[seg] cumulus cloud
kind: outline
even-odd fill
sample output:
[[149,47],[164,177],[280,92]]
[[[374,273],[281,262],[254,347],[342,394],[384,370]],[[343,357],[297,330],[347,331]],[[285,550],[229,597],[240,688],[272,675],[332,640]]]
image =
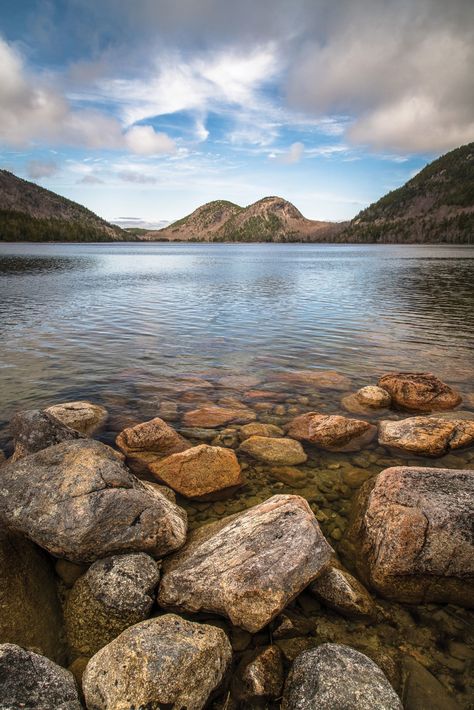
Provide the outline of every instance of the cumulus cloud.
[[132,126],[125,134],[125,142],[132,153],[139,155],[154,155],[166,153],[173,153],[176,149],[175,143],[169,136],[164,133],[155,131],[152,126],[145,125],[143,126]]
[[27,165],[27,174],[29,178],[36,179],[40,179],[46,177],[50,177],[58,172],[58,166],[55,162],[49,161],[31,160]]

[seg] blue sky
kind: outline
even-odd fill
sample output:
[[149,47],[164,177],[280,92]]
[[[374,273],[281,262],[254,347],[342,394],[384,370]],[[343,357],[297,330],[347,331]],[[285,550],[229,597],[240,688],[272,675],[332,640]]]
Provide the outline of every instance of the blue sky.
[[353,217],[359,210],[407,180],[433,158],[474,138],[472,67],[474,63],[473,3],[459,0],[345,0],[239,0],[99,0],[24,0],[14,3],[0,0],[0,166],[79,202],[109,220],[143,220],[153,224],[178,218],[211,199],[228,199],[244,205],[271,194],[288,198],[309,218],[339,220]]

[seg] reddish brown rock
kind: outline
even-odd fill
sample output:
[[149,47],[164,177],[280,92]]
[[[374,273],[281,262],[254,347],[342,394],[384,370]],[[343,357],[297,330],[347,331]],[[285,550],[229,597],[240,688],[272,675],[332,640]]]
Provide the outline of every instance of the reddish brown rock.
[[358,573],[364,581],[388,598],[410,603],[448,602],[469,607],[474,605],[474,544],[472,530],[472,512],[474,508],[474,470],[459,470],[413,467],[394,467],[382,471],[374,481],[368,481],[359,492],[346,538],[355,555]]
[[281,381],[311,386],[317,389],[325,389],[345,391],[350,389],[351,385],[351,381],[347,376],[332,370],[305,370],[301,371],[289,372],[279,374],[277,379]]
[[466,447],[474,444],[474,421],[458,419],[446,419],[441,417],[421,416],[419,417],[412,417],[399,421],[381,421],[379,428],[379,443],[397,453],[418,455],[429,457],[440,457],[454,450]]
[[431,373],[390,373],[380,378],[378,382],[379,386],[388,391],[391,396],[394,405],[405,410],[427,412],[450,409],[459,405],[462,399],[460,394]]
[[256,414],[248,408],[232,408],[213,406],[203,407],[187,412],[183,418],[183,422],[186,426],[195,427],[213,428],[225,425],[229,423],[246,423],[256,419]]
[[148,466],[155,477],[183,496],[190,498],[196,498],[228,489],[233,490],[244,482],[238,460],[234,452],[230,449],[202,444],[182,452],[174,454]]
[[276,437],[280,437],[284,436],[284,430],[275,425],[257,422],[253,422],[242,426],[239,431],[239,437],[241,441],[245,440],[252,436]]
[[297,417],[288,424],[287,432],[290,437],[300,440],[305,440],[324,450],[339,452],[347,452],[358,451],[372,441],[377,431],[375,426],[366,421],[349,418],[339,415],[325,415],[314,412],[310,412]]
[[148,472],[148,465],[170,455],[190,448],[191,444],[176,432],[173,428],[160,418],[157,417],[151,420],[123,430],[116,438],[116,444],[126,456],[129,467],[137,474],[142,474]]
[[158,595],[158,604],[164,608],[187,612],[210,611],[229,617],[232,623],[253,633],[258,631],[271,621],[294,598],[323,571],[332,555],[332,550],[322,535],[317,521],[307,502],[299,496],[277,495],[243,513],[201,528],[191,535],[185,548],[164,562],[162,580]]
[[304,463],[307,459],[307,456],[299,442],[289,438],[275,438],[264,436],[251,436],[243,441],[238,450],[256,459],[265,463],[276,465],[292,465]]

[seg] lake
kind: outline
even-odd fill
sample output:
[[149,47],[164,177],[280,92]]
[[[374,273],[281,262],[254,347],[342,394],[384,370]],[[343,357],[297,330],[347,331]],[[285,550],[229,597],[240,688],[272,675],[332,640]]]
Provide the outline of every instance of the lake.
[[[474,416],[474,248],[453,246],[388,246],[231,244],[129,244],[0,244],[0,365],[1,369],[0,446],[11,453],[7,423],[16,410],[88,398],[106,407],[110,417],[99,438],[110,444],[124,427],[161,415],[197,444],[204,441],[236,448],[239,441],[237,427],[187,431],[183,427],[184,414],[209,402],[252,409],[260,422],[281,425],[305,411],[348,414],[340,401],[349,393],[391,371],[431,371],[467,395],[461,408]],[[303,593],[293,604],[292,611],[310,619],[322,638],[364,649],[390,673],[390,654],[406,653],[420,660],[456,695],[461,708],[469,708],[469,662],[473,613],[453,606],[426,605],[413,608],[376,599],[386,615],[371,627],[328,612],[320,616],[318,602]],[[351,569],[351,559],[344,556],[343,537],[355,493],[362,483],[401,460],[375,442],[357,454],[328,453],[306,445],[309,460],[297,470],[276,473],[268,466],[240,457],[248,483],[227,500],[211,502],[177,499],[187,510],[191,529],[254,505],[277,493],[297,493],[307,499],[328,539]],[[407,460],[410,464],[472,469],[473,450],[456,451],[436,460],[419,457]],[[310,383],[307,372],[334,371],[320,387]],[[374,411],[368,418],[400,417],[399,413]]]

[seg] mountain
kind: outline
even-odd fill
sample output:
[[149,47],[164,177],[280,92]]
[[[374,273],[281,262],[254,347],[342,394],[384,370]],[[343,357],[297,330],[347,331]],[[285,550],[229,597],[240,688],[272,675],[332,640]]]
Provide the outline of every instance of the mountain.
[[110,224],[82,206],[28,181],[19,178],[7,171],[0,169],[0,241],[115,241],[132,240],[133,238],[117,226]]
[[284,242],[307,241],[319,241],[318,236],[337,232],[343,227],[337,224],[306,219],[291,203],[279,197],[266,197],[245,208],[231,202],[223,200],[214,201],[201,206],[192,213],[163,229],[149,232],[140,238],[147,240],[177,241]]
[[474,143],[470,143],[446,154],[429,164],[403,186],[387,194],[378,201],[359,213],[336,237],[336,241],[344,242],[397,243],[474,243]]

